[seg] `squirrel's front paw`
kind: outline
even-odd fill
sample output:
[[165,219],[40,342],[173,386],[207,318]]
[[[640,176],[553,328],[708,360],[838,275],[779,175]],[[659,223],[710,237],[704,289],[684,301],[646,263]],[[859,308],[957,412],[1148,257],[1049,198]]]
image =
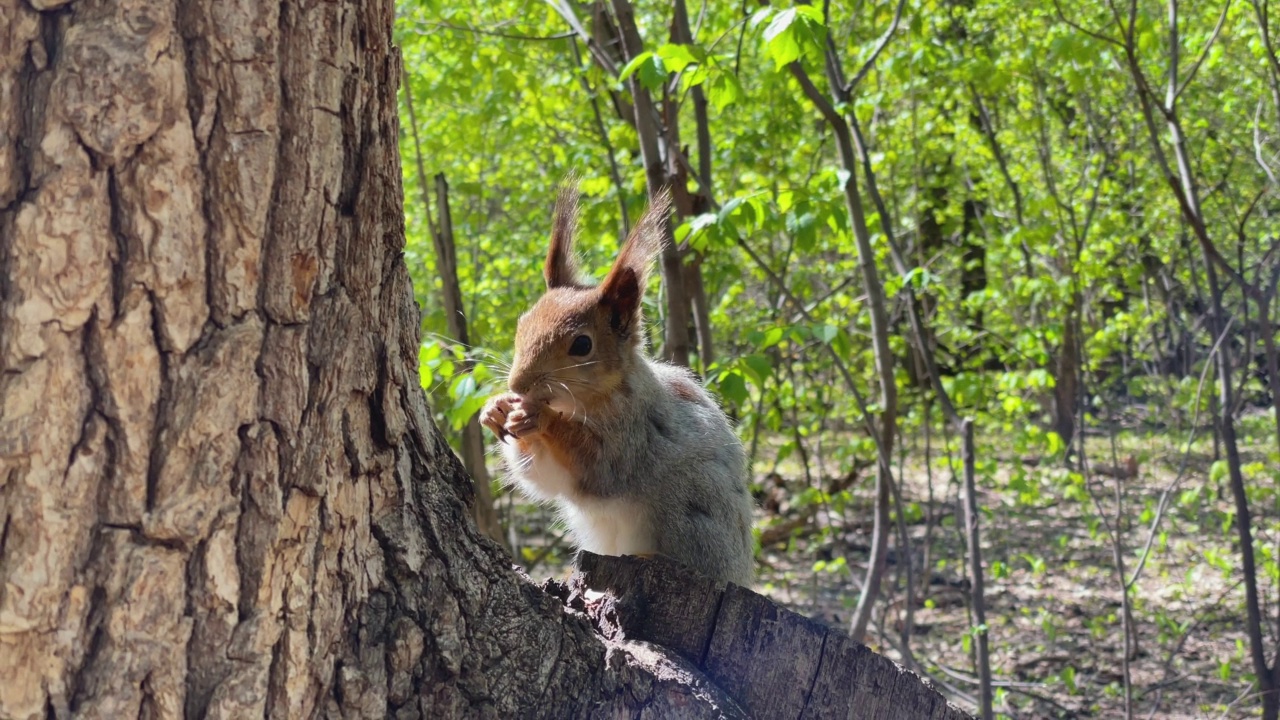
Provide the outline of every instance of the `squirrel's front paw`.
[[486,403],[480,414],[480,421],[483,426],[488,428],[500,441],[505,439],[506,435],[511,434],[505,427],[511,414],[521,403],[521,397],[514,393],[505,393],[490,398]]
[[540,403],[531,403],[521,400],[518,405],[508,413],[504,430],[509,434],[519,439],[527,437],[540,431],[545,414],[545,406]]

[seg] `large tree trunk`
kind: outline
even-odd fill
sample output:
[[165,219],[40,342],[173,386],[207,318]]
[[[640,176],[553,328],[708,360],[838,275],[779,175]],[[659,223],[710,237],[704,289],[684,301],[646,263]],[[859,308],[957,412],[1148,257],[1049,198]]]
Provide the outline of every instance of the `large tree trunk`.
[[[0,419],[0,718],[488,717],[733,716],[737,705],[680,658],[599,634],[588,619],[519,577],[469,518],[470,481],[432,424],[417,377],[418,318],[405,265],[395,94],[400,72],[391,43],[392,3],[228,4],[219,0],[50,4],[0,1]],[[890,678],[935,717],[955,715],[932,692],[890,667],[861,678],[848,705]],[[821,655],[815,664],[849,677],[837,660]]]
[[400,73],[391,43],[392,3],[79,2],[41,13],[22,0],[3,0],[0,7],[0,517],[0,717],[450,717],[467,714],[575,716],[686,700],[694,714],[706,710],[681,686],[642,670],[627,652],[610,652],[586,622],[523,581],[468,519],[469,481],[431,423],[416,377],[418,323],[404,262],[395,90]]

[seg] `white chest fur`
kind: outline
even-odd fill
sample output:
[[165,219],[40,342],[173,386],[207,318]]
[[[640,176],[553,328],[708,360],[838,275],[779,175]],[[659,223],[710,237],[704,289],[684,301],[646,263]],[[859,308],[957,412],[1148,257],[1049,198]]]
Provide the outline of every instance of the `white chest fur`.
[[563,518],[569,527],[576,545],[580,548],[600,555],[632,555],[654,553],[656,548],[649,521],[636,503],[618,499],[587,499],[577,502],[562,497],[559,502]]
[[651,532],[649,520],[636,503],[621,499],[584,498],[577,492],[577,479],[545,448],[535,448],[531,454],[523,454],[511,443],[502,443],[502,448],[512,478],[524,494],[535,500],[555,502],[572,535],[572,540],[577,547],[594,553],[606,555],[627,555],[656,552],[656,544]]
[[576,483],[570,472],[556,460],[550,450],[542,446],[535,446],[530,454],[525,454],[518,449],[513,440],[500,443],[511,477],[525,494],[535,501],[548,501],[574,494]]

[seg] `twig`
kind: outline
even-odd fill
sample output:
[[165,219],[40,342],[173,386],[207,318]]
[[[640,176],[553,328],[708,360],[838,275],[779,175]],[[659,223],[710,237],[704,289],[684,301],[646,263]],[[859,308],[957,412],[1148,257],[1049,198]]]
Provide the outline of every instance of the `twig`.
[[1141,576],[1151,551],[1162,518],[1168,507],[1169,499],[1182,480],[1189,465],[1191,447],[1194,442],[1198,429],[1198,421],[1202,392],[1214,355],[1225,338],[1231,326],[1233,318],[1229,318],[1226,326],[1206,358],[1206,362],[1200,377],[1194,401],[1191,429],[1178,473],[1162,492],[1158,506],[1149,531],[1148,537],[1131,577],[1126,584],[1126,588],[1132,588]]
[[1266,161],[1264,152],[1265,144],[1261,136],[1260,119],[1263,102],[1260,98],[1254,116],[1254,130],[1253,134],[1255,153],[1255,159],[1273,185],[1280,185],[1280,182],[1270,166]]
[[[976,707],[978,703],[977,698],[931,673],[915,660],[908,650],[899,647],[891,636],[884,634],[884,641],[896,650],[913,668],[915,672],[933,683],[946,689],[952,696]],[[944,666],[937,666],[940,668],[945,670]]]
[[965,489],[964,507],[970,571],[971,599],[974,617],[975,662],[980,680],[980,709],[983,720],[989,720],[993,717],[991,673],[988,640],[988,631],[985,620],[984,583],[981,555],[976,495],[973,420],[965,417],[961,427],[963,437]]
[[584,40],[593,57],[607,73],[616,77],[619,70],[609,55],[593,36],[587,31],[578,18],[569,0],[546,0],[569,25],[574,33]]
[[1059,0],[1053,0],[1053,4],[1059,19],[1070,27],[1089,36],[1102,41],[1119,46],[1124,45],[1119,39],[1111,37],[1101,32],[1096,31],[1092,31],[1074,22],[1067,17],[1060,4]]
[[1172,100],[1176,100],[1186,88],[1194,78],[1217,38],[1225,22],[1228,11],[1232,3],[1228,1],[1223,3],[1222,10],[1215,26],[1200,55],[1187,72],[1185,80],[1180,84],[1174,92]]
[[842,90],[846,95],[852,92],[871,70],[878,58],[889,42],[899,26],[906,0],[899,0],[892,20],[889,27],[879,39],[871,54],[851,80],[843,86]]
[[575,33],[571,31],[545,36],[526,35],[479,29],[474,27],[453,25],[448,23],[438,22],[419,22],[418,25],[425,25],[437,28],[480,35],[520,41],[552,41],[574,37]]
[[575,65],[574,71],[579,77],[581,85],[590,98],[595,122],[596,128],[609,160],[611,177],[617,194],[623,227],[623,238],[630,232],[630,224],[624,187],[612,143],[610,139],[600,111],[598,94],[593,91],[584,73],[581,73],[582,59],[576,40],[571,43]]
[[[829,343],[824,343],[823,347],[827,350],[859,408],[864,428],[871,437],[877,449],[878,460],[887,467],[890,461],[879,434],[872,423],[870,411],[864,397],[858,388],[845,362]],[[794,308],[807,322],[813,322],[813,317],[805,307],[778,276],[741,237],[735,237],[736,244],[745,251],[756,265],[760,268]]]

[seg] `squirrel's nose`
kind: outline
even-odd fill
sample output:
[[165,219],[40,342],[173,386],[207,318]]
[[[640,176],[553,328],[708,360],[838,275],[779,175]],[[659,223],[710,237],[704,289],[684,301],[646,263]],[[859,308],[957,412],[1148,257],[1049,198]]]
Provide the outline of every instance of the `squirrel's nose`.
[[510,391],[522,395],[527,394],[533,384],[534,374],[529,372],[514,372],[509,375],[508,386]]

